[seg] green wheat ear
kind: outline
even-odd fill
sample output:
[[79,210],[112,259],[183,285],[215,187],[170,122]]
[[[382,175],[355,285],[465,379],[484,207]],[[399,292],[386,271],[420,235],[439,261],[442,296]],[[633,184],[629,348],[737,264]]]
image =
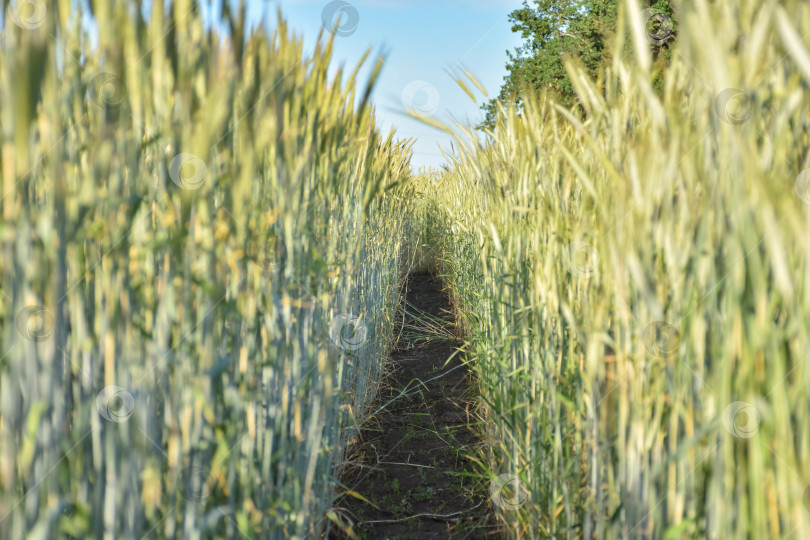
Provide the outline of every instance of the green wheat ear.
[[[370,84],[357,88],[358,64],[343,86],[327,78],[335,35],[320,41],[311,59],[281,18],[274,29],[245,36],[244,9],[224,13],[230,42],[206,30],[198,3],[152,1],[149,14],[125,2],[92,2],[89,14],[80,3],[42,2],[44,17],[24,24],[8,14],[21,2],[6,4],[0,58],[1,223],[0,290],[0,538],[194,536],[316,537],[335,514],[336,463],[373,401],[396,320],[400,278],[410,270],[430,268],[446,280],[478,378],[488,433],[479,471],[487,478],[519,478],[528,500],[513,508],[492,510],[510,537],[803,538],[810,536],[808,499],[810,296],[808,289],[807,132],[810,12],[801,1],[701,0],[680,3],[676,11],[678,39],[661,81],[639,3],[623,1],[608,64],[593,81],[572,58],[566,66],[579,103],[572,111],[543,96],[525,98],[519,110],[503,105],[489,134],[420,116],[426,123],[459,138],[442,174],[410,174],[410,146],[378,131],[371,101],[382,63],[374,63]],[[360,347],[338,348],[328,333],[333,320],[345,313],[361,314],[370,338]],[[414,331],[439,338],[448,330],[423,317]],[[482,86],[465,71],[456,80],[474,101]],[[93,16],[98,39],[88,37],[84,16]]]
[[[803,509],[808,480],[778,465],[806,459],[808,408],[795,409],[795,401],[806,401],[809,296],[805,294],[807,157],[810,143],[802,128],[810,66],[806,33],[810,27],[810,12],[798,2],[765,6],[758,2],[697,1],[676,9],[678,40],[659,89],[652,49],[635,1],[623,3],[615,37],[614,53],[595,83],[575,61],[566,65],[580,104],[574,111],[557,105],[549,96],[527,96],[519,110],[505,105],[487,136],[471,128],[459,130],[455,165],[438,179],[425,174],[414,178],[413,191],[422,194],[414,216],[453,291],[486,406],[488,446],[481,474],[493,479],[503,474],[523,479],[529,501],[516,509],[496,509],[511,537],[642,536],[650,538],[780,536],[810,529],[810,514]],[[764,453],[751,450],[771,440],[777,432],[792,444]],[[463,92],[472,94],[474,83],[458,78]],[[755,33],[757,46],[738,38]]]
[[[6,21],[0,55],[2,124],[2,223],[6,238],[0,263],[2,336],[0,439],[20,442],[0,458],[0,537],[51,536],[53,527],[73,537],[165,535],[180,529],[191,535],[225,535],[233,524],[262,538],[303,537],[318,533],[333,502],[337,457],[350,436],[348,414],[362,414],[381,377],[379,359],[391,338],[404,245],[408,202],[401,192],[410,168],[408,148],[380,136],[370,105],[374,79],[361,89],[369,105],[355,108],[357,67],[346,85],[326,79],[333,44],[320,42],[313,57],[303,57],[301,39],[289,33],[281,15],[272,33],[259,29],[244,40],[244,9],[223,12],[229,40],[205,30],[199,5],[187,0],[172,3],[153,2],[147,16],[123,2],[92,3],[92,13],[66,3],[46,4],[44,23],[31,30]],[[332,346],[328,333],[330,322],[351,305],[369,328],[367,344],[348,352]],[[99,34],[91,40],[81,17],[93,17]],[[121,520],[123,507],[139,518]]]

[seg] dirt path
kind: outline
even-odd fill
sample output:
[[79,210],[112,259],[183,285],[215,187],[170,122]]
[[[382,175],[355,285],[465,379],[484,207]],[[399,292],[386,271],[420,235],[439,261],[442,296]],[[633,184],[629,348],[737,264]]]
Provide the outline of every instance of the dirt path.
[[[492,538],[487,495],[487,484],[468,475],[476,471],[465,455],[475,455],[480,443],[476,433],[477,417],[473,408],[474,386],[470,369],[463,364],[456,349],[460,344],[453,335],[453,321],[448,298],[442,290],[442,284],[429,273],[409,275],[403,313],[399,314],[400,338],[389,362],[389,378],[380,393],[376,409],[385,406],[364,425],[358,440],[350,450],[351,462],[341,480],[344,488],[355,492],[370,502],[365,502],[354,496],[345,496],[335,504],[341,515],[352,519],[354,533],[362,539],[453,538]],[[328,538],[347,538],[334,527]]]

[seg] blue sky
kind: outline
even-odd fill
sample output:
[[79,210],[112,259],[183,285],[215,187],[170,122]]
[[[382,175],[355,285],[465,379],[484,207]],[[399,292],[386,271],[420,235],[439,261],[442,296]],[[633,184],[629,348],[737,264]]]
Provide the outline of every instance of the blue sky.
[[391,127],[396,128],[398,139],[415,138],[412,167],[438,168],[444,161],[437,146],[449,151],[451,138],[447,135],[404,114],[406,105],[442,121],[477,124],[483,117],[480,106],[486,98],[475,88],[476,103],[470,99],[447,72],[466,67],[476,77],[491,97],[497,95],[505,74],[506,52],[519,45],[519,37],[511,32],[507,15],[522,4],[522,0],[347,0],[341,4],[330,4],[329,0],[251,0],[249,15],[252,20],[264,19],[265,27],[272,30],[276,25],[276,11],[279,6],[293,32],[304,39],[305,54],[310,55],[323,22],[325,8],[344,12],[339,32],[336,38],[332,69],[336,70],[342,62],[350,72],[368,48],[373,52],[361,73],[360,83],[365,83],[377,52],[387,51],[387,60],[373,95],[379,125],[385,136]]
[[[324,27],[324,21],[336,20],[339,12],[344,13],[335,42],[331,71],[333,75],[342,63],[350,73],[368,49],[372,51],[359,75],[359,86],[364,87],[379,52],[386,53],[386,62],[372,97],[380,130],[384,136],[395,127],[398,139],[414,139],[412,166],[415,172],[422,168],[439,168],[445,161],[438,146],[449,152],[452,137],[406,115],[407,106],[452,126],[456,123],[477,125],[484,117],[480,107],[487,99],[474,85],[468,84],[477,101],[472,100],[454,81],[449,73],[469,69],[491,98],[497,96],[506,73],[506,50],[513,51],[520,43],[519,36],[511,32],[508,14],[522,5],[522,0],[246,0],[248,21],[251,27],[261,21],[270,32],[277,26],[277,11],[279,7],[292,32],[304,40],[304,55],[311,56],[318,34]],[[210,22],[219,19],[223,0],[205,0],[200,3],[204,18]],[[94,47],[95,23],[88,18],[86,22]],[[144,13],[148,14],[151,8],[149,0],[144,3]],[[78,0],[86,5],[89,0]]]

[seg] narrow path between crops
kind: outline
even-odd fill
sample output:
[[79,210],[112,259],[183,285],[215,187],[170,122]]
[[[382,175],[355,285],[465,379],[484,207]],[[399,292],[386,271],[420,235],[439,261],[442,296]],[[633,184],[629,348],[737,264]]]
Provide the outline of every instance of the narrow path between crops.
[[[492,538],[493,524],[489,509],[486,484],[471,476],[476,471],[466,455],[475,455],[480,447],[478,418],[474,409],[475,386],[471,371],[461,360],[449,301],[438,279],[427,273],[410,275],[405,284],[403,306],[398,317],[398,341],[389,361],[387,378],[373,410],[381,409],[365,423],[357,441],[349,451],[350,462],[341,480],[344,489],[355,493],[343,497],[335,506],[343,520],[351,519],[353,534],[362,539],[455,538]],[[345,534],[332,527],[329,538],[346,538]]]

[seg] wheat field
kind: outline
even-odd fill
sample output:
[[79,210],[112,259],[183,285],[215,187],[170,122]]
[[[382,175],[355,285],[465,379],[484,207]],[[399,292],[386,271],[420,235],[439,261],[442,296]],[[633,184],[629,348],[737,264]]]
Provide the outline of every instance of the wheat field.
[[[574,60],[567,64],[581,104],[572,112],[544,98],[528,100],[522,111],[504,108],[491,138],[466,130],[457,140],[459,154],[442,177],[421,176],[421,192],[432,195],[421,211],[432,216],[438,264],[454,292],[468,330],[487,413],[489,455],[480,458],[491,475],[508,474],[511,490],[499,506],[512,536],[523,538],[806,538],[810,533],[810,371],[808,367],[810,308],[808,157],[808,107],[810,6],[802,2],[713,1],[682,2],[677,10],[678,44],[669,67],[653,61],[639,4],[623,1],[613,54],[598,80],[589,80]],[[664,77],[661,96],[652,89],[657,76]]]
[[198,4],[180,0],[165,12],[163,2],[153,2],[146,18],[141,3],[95,4],[99,42],[91,44],[78,12],[66,1],[50,3],[42,14],[26,12],[21,25],[6,23],[0,60],[2,107],[2,361],[0,365],[0,538],[200,538],[204,537],[305,538],[323,529],[331,500],[338,494],[333,481],[342,451],[377,383],[405,261],[401,251],[406,227],[396,186],[409,176],[407,146],[379,133],[368,97],[380,67],[363,87],[352,72],[327,82],[332,43],[326,35],[311,58],[303,58],[301,40],[288,34],[283,19],[272,34],[260,29],[245,37],[244,12],[225,15],[230,41],[204,27]]
[[[338,480],[350,444],[373,409],[392,342],[401,281],[411,271],[432,269],[448,287],[481,397],[484,447],[467,456],[492,486],[489,507],[507,538],[801,539],[810,537],[810,190],[810,91],[810,4],[801,1],[693,0],[676,8],[678,39],[669,66],[653,57],[642,8],[635,0],[622,0],[614,42],[597,80],[571,59],[567,63],[580,103],[568,110],[548,96],[528,97],[520,110],[503,103],[492,132],[422,117],[422,121],[457,138],[443,170],[411,172],[411,144],[377,128],[372,92],[385,59],[374,60],[369,81],[358,81],[359,66],[328,78],[334,35],[321,35],[311,57],[279,13],[277,27],[246,30],[244,6],[221,14],[229,39],[205,24],[197,2],[93,2],[94,39],[78,4],[59,0],[7,4],[0,51],[0,212],[0,538],[316,538],[324,536],[346,489]],[[459,82],[475,102],[484,89],[472,77]]]

